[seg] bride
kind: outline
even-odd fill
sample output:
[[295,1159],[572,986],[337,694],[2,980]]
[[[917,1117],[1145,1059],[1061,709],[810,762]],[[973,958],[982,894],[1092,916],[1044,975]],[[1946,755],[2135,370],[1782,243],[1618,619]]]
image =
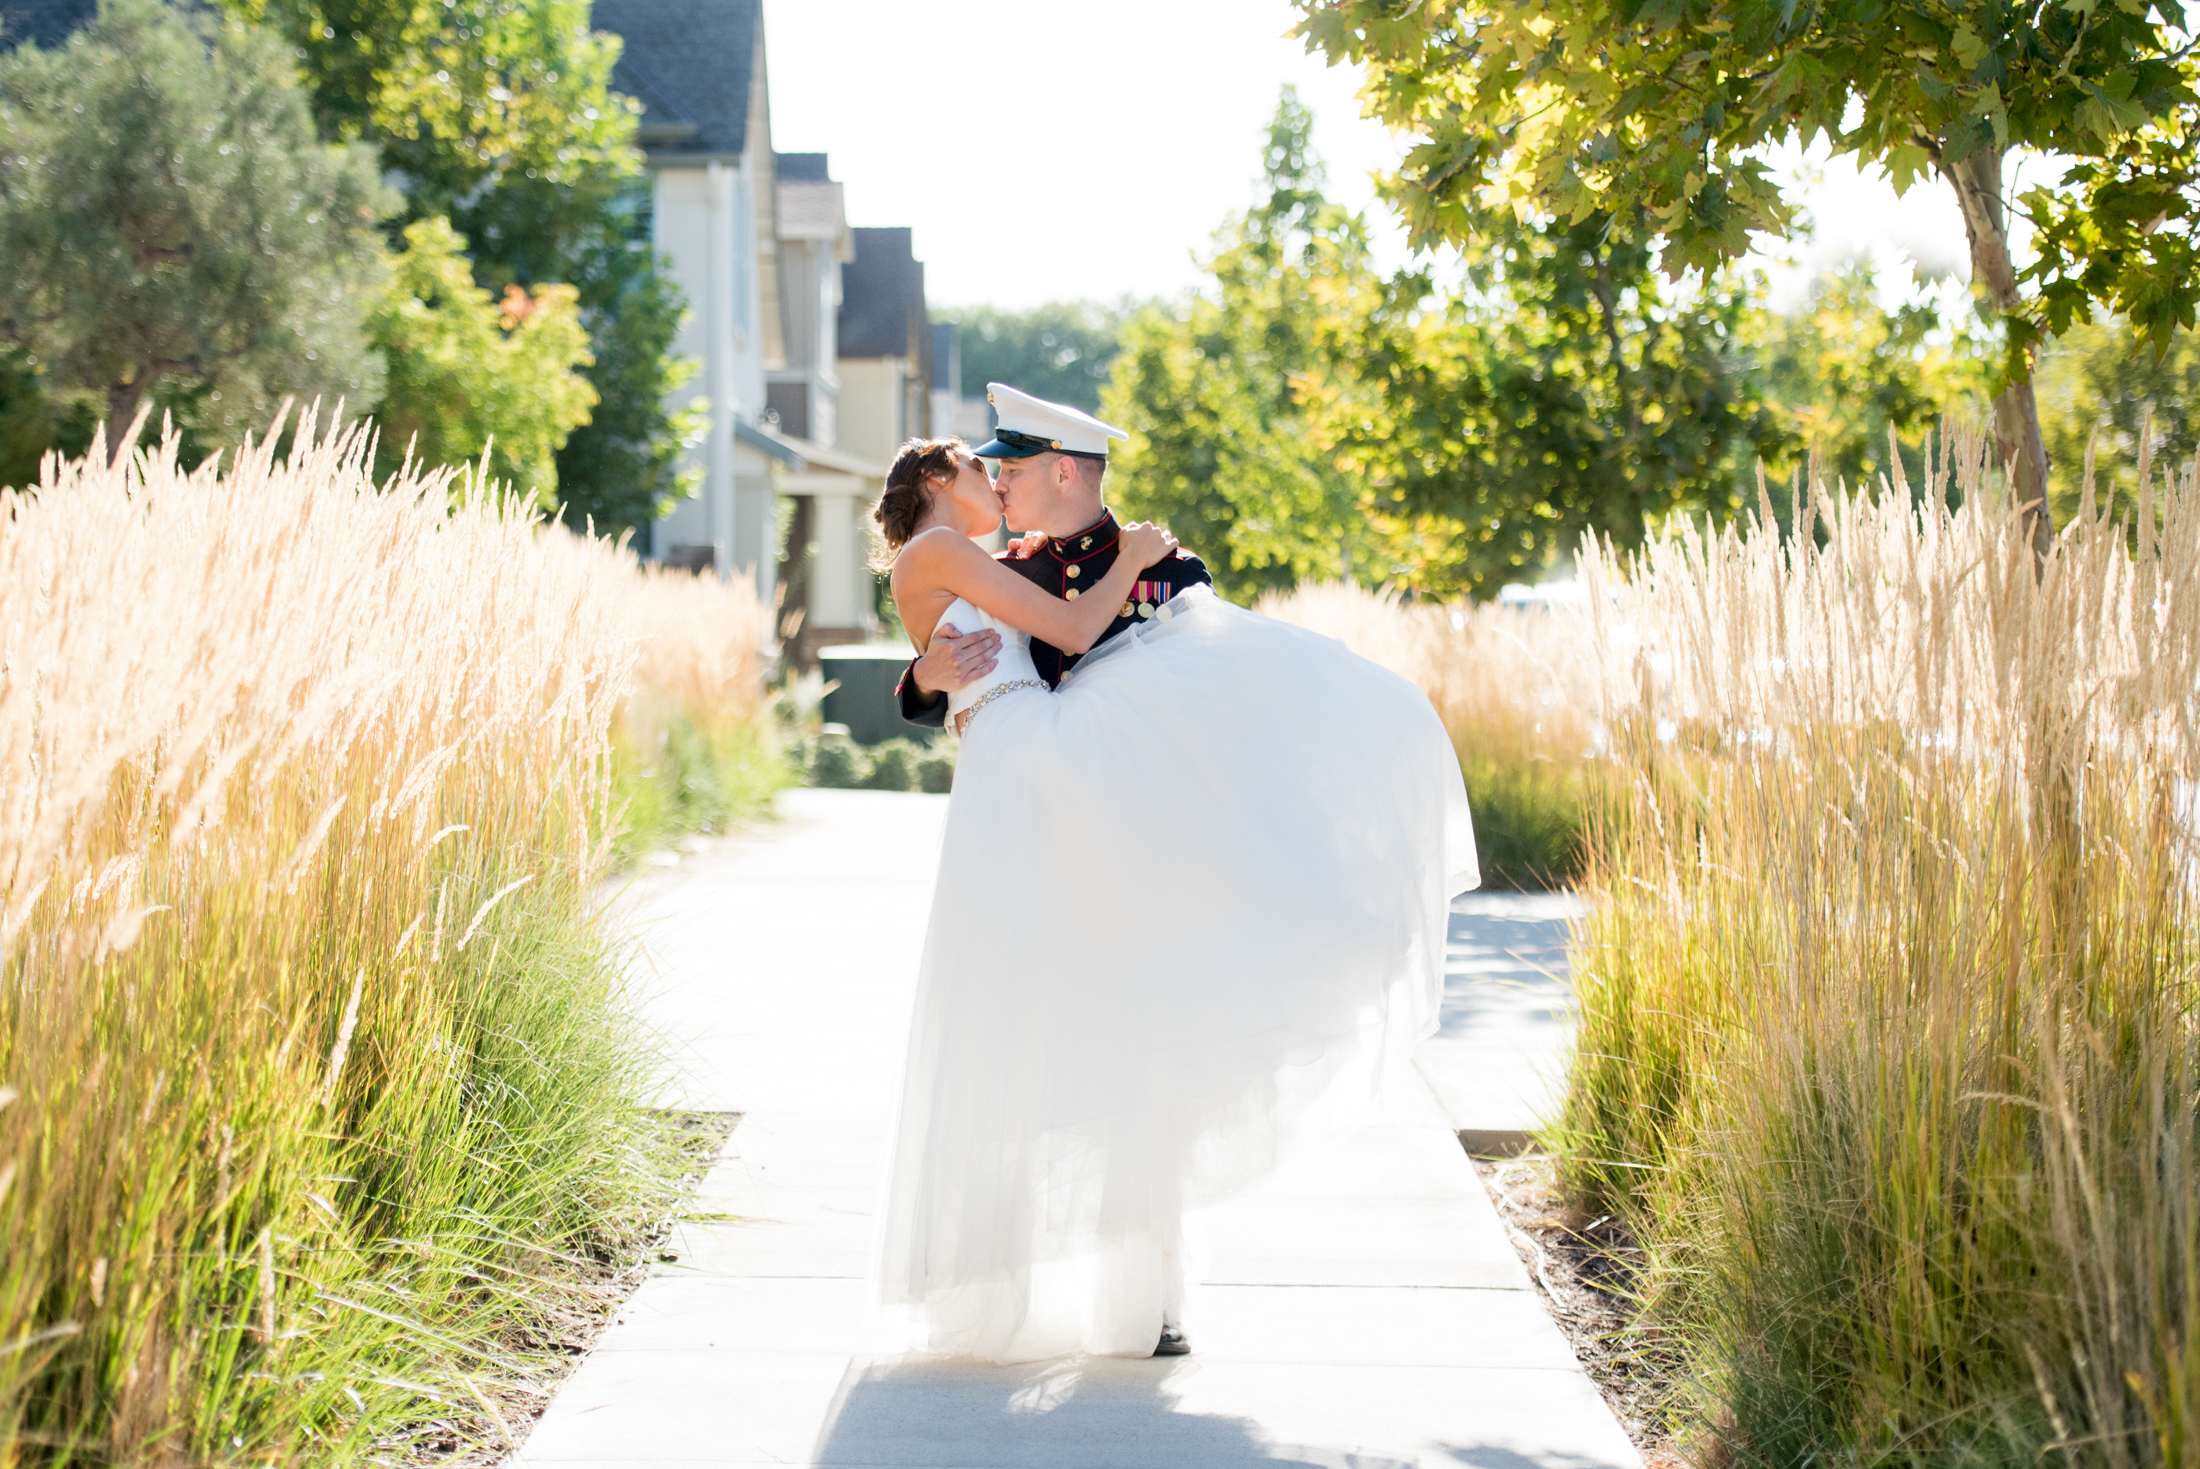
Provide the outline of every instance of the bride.
[[[999,526],[1003,507],[981,461],[958,439],[906,444],[874,512],[890,552],[894,601],[920,652],[941,625],[1000,634],[994,671],[950,696],[949,715],[962,737],[911,1029],[877,1268],[878,1297],[918,1348],[1005,1362],[1084,1354],[1181,1354],[1182,1216],[1267,1174],[1285,1149],[1368,1115],[1381,1072],[1435,1027],[1450,898],[1478,880],[1457,756],[1423,693],[1332,640],[1227,604],[1202,585],[1172,597],[1169,617],[1141,623],[1093,648],[1146,568],[1173,553],[1174,539],[1152,525],[1125,525],[1115,565],[1074,601],[1044,592],[973,543]],[[1031,661],[1030,637],[1083,657],[1054,692]]]

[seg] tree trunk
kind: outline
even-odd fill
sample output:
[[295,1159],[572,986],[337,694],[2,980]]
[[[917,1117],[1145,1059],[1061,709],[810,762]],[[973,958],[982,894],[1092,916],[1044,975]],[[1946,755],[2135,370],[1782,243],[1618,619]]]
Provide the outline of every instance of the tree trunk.
[[110,467],[119,462],[136,438],[138,426],[136,419],[148,386],[149,373],[141,372],[129,383],[110,383],[106,389],[108,412],[106,424],[107,461]]
[[[1608,345],[1607,353],[1627,439],[1623,452],[1638,456],[1642,453],[1641,424],[1632,393],[1611,280],[1608,252],[1594,251],[1595,269],[1592,278],[1592,292],[1597,302]],[[1606,500],[1606,532],[1615,543],[1634,550],[1646,541],[1646,519],[1641,508],[1642,494],[1629,493],[1625,509]]]
[[[2008,245],[2006,214],[2002,196],[2004,151],[1997,148],[1980,148],[1956,163],[1940,157],[1937,143],[1932,150],[1962,207],[1971,253],[1972,279],[1990,318],[2012,313],[2021,302],[2019,288]],[[2024,507],[2036,556],[2046,557],[2055,531],[2046,498],[2048,466],[2027,355],[2026,376],[2003,390],[1995,399],[1995,433],[1998,453],[2009,473],[2012,502]]]
[[[2077,817],[2075,774],[2065,758],[2067,732],[2053,707],[2038,703],[2029,737],[2029,782],[2036,792],[2034,821],[2043,881],[2046,931],[2058,939],[2062,957],[2075,950],[2074,932],[2084,886],[2084,846]],[[2018,285],[2008,249],[2002,197],[2002,151],[1981,149],[1955,165],[1940,162],[1962,205],[1971,246],[1974,282],[1988,315],[2010,313],[2019,303]],[[2026,509],[2037,574],[2042,574],[2054,540],[2051,513],[2046,503],[2047,465],[2027,353],[2025,377],[1998,394],[1995,405],[1996,447],[2009,471],[2012,500]]]
[[782,640],[792,640],[793,646],[788,649],[788,664],[804,672],[812,665],[811,655],[814,651],[801,633],[806,622],[812,567],[811,547],[816,535],[816,501],[813,495],[794,496],[794,507],[782,556],[781,594]]

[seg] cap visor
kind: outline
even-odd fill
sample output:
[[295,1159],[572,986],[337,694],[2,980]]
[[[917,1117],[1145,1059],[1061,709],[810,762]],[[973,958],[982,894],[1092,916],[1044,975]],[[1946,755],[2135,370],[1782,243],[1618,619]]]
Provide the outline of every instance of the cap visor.
[[985,458],[1008,459],[1031,457],[1044,452],[1054,452],[1046,448],[1008,444],[996,437],[979,446],[972,451],[976,457]]

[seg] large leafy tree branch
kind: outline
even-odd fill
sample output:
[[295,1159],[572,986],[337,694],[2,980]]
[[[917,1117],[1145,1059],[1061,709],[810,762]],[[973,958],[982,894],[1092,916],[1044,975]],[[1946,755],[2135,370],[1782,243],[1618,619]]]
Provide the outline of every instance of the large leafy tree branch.
[[[2036,343],[2101,306],[2129,317],[2159,349],[2177,326],[2191,326],[2200,292],[2194,237],[2194,64],[2183,6],[2166,0],[1849,0],[1845,3],[1745,3],[1741,0],[1299,0],[1308,47],[1368,69],[1365,99],[1380,117],[1418,136],[1394,184],[1417,242],[1471,242],[1502,217],[1545,213],[1571,225],[1602,218],[1618,233],[1657,241],[1668,273],[1715,269],[1747,253],[1753,233],[1788,231],[1795,212],[1763,160],[1770,144],[1826,140],[1835,151],[1884,168],[1900,189],[1937,174],[1961,203],[1980,308],[2006,326],[2009,354],[1995,408],[1997,437],[2042,548],[2053,531],[2046,507],[2047,462],[2029,372]],[[2061,188],[2007,197],[2007,157],[2022,149],[2072,160]],[[2037,257],[2020,265],[2010,247],[2010,220],[2018,208],[2036,225]]]

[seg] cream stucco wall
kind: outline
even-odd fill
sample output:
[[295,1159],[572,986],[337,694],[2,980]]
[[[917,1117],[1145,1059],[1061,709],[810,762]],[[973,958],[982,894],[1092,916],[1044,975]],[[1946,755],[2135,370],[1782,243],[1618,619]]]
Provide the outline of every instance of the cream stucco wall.
[[688,463],[702,470],[700,489],[653,529],[653,551],[663,557],[682,547],[709,547],[720,576],[750,575],[766,599],[776,588],[775,467],[770,457],[736,441],[735,423],[754,423],[765,406],[765,351],[778,348],[776,262],[769,253],[772,227],[769,118],[761,45],[757,48],[746,149],[739,157],[688,158],[652,155],[654,243],[668,258],[670,275],[688,301],[689,314],[672,350],[702,363],[698,375],[677,392],[681,406],[699,396],[707,405],[711,425],[703,441],[688,452]]

